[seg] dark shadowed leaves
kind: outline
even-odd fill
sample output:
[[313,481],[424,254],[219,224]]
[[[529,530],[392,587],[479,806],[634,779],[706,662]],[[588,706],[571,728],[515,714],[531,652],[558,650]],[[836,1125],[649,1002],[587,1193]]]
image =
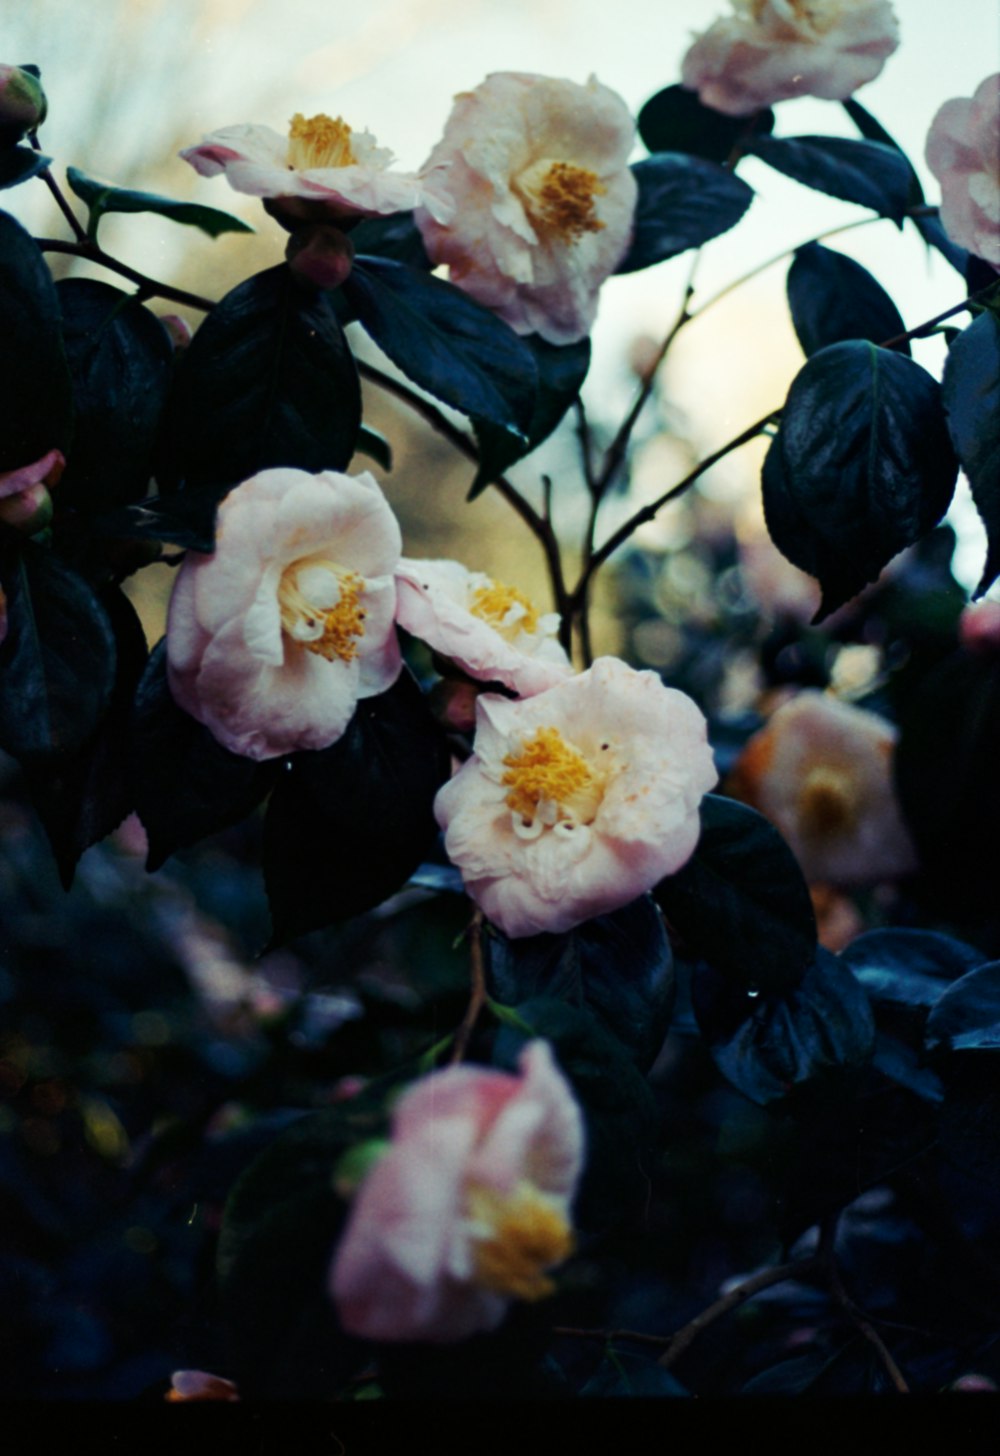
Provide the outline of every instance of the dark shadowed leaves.
[[536,388],[535,360],[529,347],[501,319],[452,285],[388,259],[359,257],[342,291],[365,330],[399,369],[434,397],[473,418],[524,436],[532,420]]
[[631,1351],[608,1349],[599,1369],[580,1390],[580,1396],[594,1398],[642,1398],[686,1397],[691,1395],[670,1371],[661,1367],[655,1356]]
[[177,493],[169,497],[149,497],[143,501],[109,511],[94,519],[91,524],[94,532],[102,536],[162,542],[207,553],[214,551],[214,529],[217,505],[210,492],[196,493]]
[[[804,352],[809,357],[826,346],[850,339],[861,339],[880,344],[905,332],[905,324],[890,296],[863,266],[842,254],[814,242],[797,249],[788,273],[786,287],[793,325]],[[909,355],[909,343],[904,343],[899,350]]]
[[87,583],[50,551],[30,541],[22,541],[6,533],[0,539],[0,583],[6,596],[8,629],[0,653],[0,747],[18,759],[71,755],[81,749],[97,728],[110,702],[115,677],[116,657],[115,638],[105,610]]
[[0,392],[0,472],[34,463],[54,447],[67,451],[72,429],[71,383],[62,343],[59,306],[55,286],[39,249],[27,232],[7,214],[0,213]]
[[656,154],[632,165],[639,189],[632,240],[628,253],[615,271],[620,274],[637,271],[703,244],[733,227],[747,210],[754,197],[753,190],[736,175],[714,162],[676,152]]
[[15,186],[35,176],[51,164],[52,158],[25,146],[16,146],[3,149],[0,153],[0,190]]
[[779,432],[766,457],[762,476],[765,517],[772,541],[791,562],[818,578],[824,594],[818,617],[828,614],[873,581],[893,556],[931,530],[950,504],[957,472],[937,382],[912,360],[854,339],[829,346],[810,358],[791,385]]
[[401,212],[382,217],[364,219],[350,233],[351,242],[357,255],[371,255],[396,261],[426,272],[432,271],[433,265],[425,250],[420,232],[414,221],[412,212]]
[[650,152],[683,152],[721,163],[726,161],[738,145],[742,147],[751,133],[766,134],[774,128],[774,113],[769,107],[752,118],[729,116],[702,104],[695,92],[681,85],[671,85],[650,98],[638,113],[638,128],[641,139]]
[[261,763],[233,754],[216,741],[208,729],[177,706],[170,692],[166,676],[165,638],[153,651],[135,698],[128,766],[135,806],[149,838],[148,869],[156,869],[174,852],[244,818],[258,805],[274,781],[277,768],[274,762]]
[[56,285],[63,316],[63,335],[73,383],[74,423],[73,448],[59,486],[59,503],[104,510],[146,495],[153,468],[155,447],[172,375],[172,348],[163,326],[147,308],[121,290],[93,280],[71,279]]
[[951,985],[940,998],[928,1018],[926,1033],[927,1047],[932,1050],[945,1047],[953,1051],[1000,1051],[1000,963],[995,961],[972,970]]
[[769,821],[750,807],[716,795],[706,795],[700,804],[701,834],[694,855],[681,870],[661,882],[653,892],[673,928],[682,935],[687,953],[703,959],[742,986],[776,992],[796,985],[816,953],[816,923],[808,888],[792,851]]
[[673,957],[660,913],[650,897],[646,896],[611,914],[598,917],[562,935],[545,934],[511,940],[493,928],[483,937],[489,992],[501,1004],[514,1005],[537,996],[557,997],[572,1005],[589,1008],[629,1051],[644,1070],[652,1063],[667,1032],[674,993]]
[[952,344],[946,361],[942,385],[944,408],[953,445],[969,481],[974,501],[985,526],[988,539],[987,557],[976,595],[982,595],[1000,575],[1000,320],[991,312],[983,312]]
[[88,231],[90,237],[96,239],[101,218],[107,213],[152,213],[181,224],[195,227],[212,237],[228,232],[253,232],[254,228],[236,216],[205,205],[171,199],[154,194],[122,188],[91,178],[77,168],[69,166],[66,173],[69,187],[89,208]]
[[265,820],[263,863],[275,943],[373,908],[402,886],[428,852],[437,830],[432,810],[435,795],[450,773],[450,752],[444,732],[431,715],[412,675],[405,669],[393,687],[381,695],[361,701],[343,737],[326,750],[294,754],[274,789]]
[[284,264],[253,276],[226,295],[200,327],[180,360],[171,410],[165,474],[168,482],[198,489],[216,500],[229,488],[265,468],[281,466],[313,471],[345,469],[355,449],[362,406],[356,368],[328,294],[297,288]]
[[910,201],[910,166],[898,150],[882,142],[823,136],[773,137],[753,137],[747,147],[748,152],[789,177],[813,189],[868,208],[900,223]]
[[984,955],[973,946],[942,933],[915,929],[897,928],[870,931],[858,937],[842,952],[841,961],[849,967],[868,996],[880,1026],[905,1036],[907,1043],[919,1048],[928,1014],[954,981],[982,963]]
[[866,995],[847,967],[821,948],[797,986],[787,992],[755,996],[738,990],[707,966],[699,968],[693,987],[695,1013],[717,1067],[729,1082],[755,1103],[766,1106],[806,1092],[838,1094],[843,1075],[861,1068],[871,1058],[875,1035],[874,1021]]

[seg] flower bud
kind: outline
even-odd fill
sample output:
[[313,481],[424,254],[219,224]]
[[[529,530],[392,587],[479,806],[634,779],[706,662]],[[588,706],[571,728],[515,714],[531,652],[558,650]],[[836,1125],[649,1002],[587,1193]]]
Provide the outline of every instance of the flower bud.
[[190,346],[192,338],[192,331],[190,325],[180,316],[175,314],[159,315],[159,321],[167,333],[175,354]]
[[0,522],[26,535],[35,535],[50,524],[53,512],[52,500],[48,490],[44,484],[36,484],[21,492],[0,500]]
[[988,600],[967,606],[960,616],[958,630],[961,645],[972,652],[987,654],[1000,654],[1000,600]]
[[20,67],[0,64],[0,139],[7,141],[17,141],[28,132],[34,132],[44,120],[47,112],[47,101],[39,79],[30,71]]
[[354,256],[354,248],[349,238],[337,228],[329,225],[312,223],[298,229],[290,236],[286,249],[286,257],[293,275],[310,286],[325,290],[338,288],[350,274]]
[[464,680],[442,679],[432,687],[427,696],[427,701],[432,713],[446,729],[460,733],[471,732],[475,726],[477,699],[484,686]]

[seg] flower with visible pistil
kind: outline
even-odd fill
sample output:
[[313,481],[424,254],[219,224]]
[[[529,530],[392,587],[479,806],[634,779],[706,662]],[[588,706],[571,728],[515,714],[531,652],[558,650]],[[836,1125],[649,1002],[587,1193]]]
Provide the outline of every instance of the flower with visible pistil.
[[402,669],[394,626],[395,590],[393,575],[401,547],[400,528],[377,483],[366,472],[352,478],[332,471],[311,475],[295,469],[269,469],[227,494],[219,509],[215,553],[188,552],[171,597],[167,631],[168,680],[175,700],[232,752],[260,760],[304,749],[326,748],[343,734],[359,700],[388,690]]
[[432,262],[448,265],[450,281],[505,319],[520,334],[535,332],[552,344],[569,344],[588,334],[595,318],[599,287],[623,259],[631,239],[638,186],[627,164],[634,137],[634,123],[621,97],[592,77],[586,85],[523,73],[495,73],[472,92],[460,94],[426,167],[447,166],[447,187],[457,206],[451,223],[418,208],[415,218]]
[[511,937],[563,931],[631,902],[684,864],[694,850],[699,834],[698,804],[717,779],[703,715],[687,695],[664,686],[656,673],[634,670],[615,658],[602,658],[585,672],[519,702],[484,693],[478,700],[474,754],[438,793],[434,812],[445,833],[445,851],[462,874],[466,889],[487,917]]
[[581,1113],[545,1042],[535,1041],[521,1053],[519,1075],[473,1066],[455,1066],[430,1075],[411,1087],[393,1109],[391,1144],[361,1183],[331,1269],[330,1290],[342,1324],[349,1333],[373,1340],[451,1342],[497,1327],[513,1298],[533,1302],[554,1292],[550,1271],[573,1252],[570,1205],[582,1170],[584,1137]]
[[391,171],[393,153],[378,146],[369,131],[353,131],[345,121],[322,114],[308,118],[298,113],[292,118],[287,138],[265,125],[241,124],[220,129],[179,154],[203,176],[223,174],[234,190],[275,201],[275,211],[292,218],[335,221],[345,224],[361,218],[409,210],[421,204],[439,221],[447,221],[453,212],[449,196],[443,188],[440,173],[432,177]]
[[551,687],[572,673],[571,663],[556,638],[559,622],[557,613],[542,614],[519,589],[499,583],[482,572],[471,572],[459,562],[402,559],[396,572],[398,595],[397,618],[401,626],[479,681],[500,683],[523,697]]

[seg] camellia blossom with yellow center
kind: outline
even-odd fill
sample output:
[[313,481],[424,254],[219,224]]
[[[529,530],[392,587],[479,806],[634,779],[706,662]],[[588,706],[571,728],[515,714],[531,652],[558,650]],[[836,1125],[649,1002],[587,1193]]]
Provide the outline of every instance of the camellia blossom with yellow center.
[[441,222],[426,206],[414,215],[432,262],[448,265],[450,281],[498,314],[520,334],[535,332],[556,345],[574,343],[588,334],[595,319],[599,287],[623,259],[631,239],[638,188],[627,162],[634,140],[634,122],[622,98],[592,77],[586,85],[535,75],[509,72],[492,74],[473,91],[458,95],[442,136],[424,168],[446,167],[446,185],[457,206],[452,222]]
[[214,554],[189,552],[179,572],[170,603],[167,630],[167,677],[174,699],[231,751],[258,760],[331,745],[344,733],[359,700],[387,691],[402,669],[394,622],[396,594],[393,573],[402,547],[399,526],[377,483],[367,472],[352,477],[330,471],[312,475],[292,468],[266,469],[233,490],[220,504]]
[[805,95],[841,101],[877,76],[899,42],[898,26],[890,0],[732,0],[733,14],[718,18],[706,31],[696,37],[682,64],[682,85],[697,92],[703,104],[730,115],[750,115],[779,101]]
[[556,638],[559,622],[557,613],[541,613],[519,589],[500,583],[453,560],[430,561],[402,558],[396,573],[398,593],[397,620],[401,626],[479,681],[500,683],[523,697],[549,688],[573,673],[571,662]]
[[892,761],[897,735],[894,726],[874,713],[833,698],[817,690],[805,690],[776,710],[766,725],[750,738],[734,769],[729,790],[772,820],[797,856],[807,881],[848,887],[875,883],[914,872],[917,866],[916,852],[904,823],[892,784]]
[[521,1053],[518,1075],[476,1066],[454,1066],[428,1076],[410,1088],[393,1109],[391,1144],[360,1185],[330,1271],[330,1291],[343,1327],[348,1333],[379,1341],[453,1342],[498,1326],[512,1300],[537,1301],[554,1292],[551,1271],[573,1253],[570,1207],[584,1164],[584,1132],[581,1112],[546,1043],[536,1040]]
[[434,807],[449,858],[462,874],[466,889],[488,918],[511,937],[562,931],[630,903],[688,861],[699,836],[698,804],[717,779],[703,714],[686,694],[664,686],[657,673],[633,670],[618,658],[598,659],[590,669],[530,698],[514,701],[487,693],[478,698],[474,754],[437,794]]
[[259,198],[280,199],[281,210],[293,216],[314,217],[321,214],[332,221],[343,223],[362,217],[391,214],[421,206],[438,221],[447,222],[454,211],[440,170],[429,176],[391,171],[393,153],[378,146],[369,131],[355,131],[342,119],[321,114],[308,118],[298,112],[291,120],[286,137],[266,125],[242,124],[221,128],[179,155],[207,178],[222,173],[233,189]]

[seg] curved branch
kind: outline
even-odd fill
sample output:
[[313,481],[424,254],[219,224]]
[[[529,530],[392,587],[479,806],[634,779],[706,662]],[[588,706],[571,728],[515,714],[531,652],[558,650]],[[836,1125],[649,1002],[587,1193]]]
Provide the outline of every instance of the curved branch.
[[146,297],[156,296],[178,302],[208,313],[216,305],[214,301],[158,281],[147,276],[114,258],[90,240],[73,243],[51,238],[38,238],[37,243],[41,251],[60,253],[76,256],[104,267],[135,283]]

